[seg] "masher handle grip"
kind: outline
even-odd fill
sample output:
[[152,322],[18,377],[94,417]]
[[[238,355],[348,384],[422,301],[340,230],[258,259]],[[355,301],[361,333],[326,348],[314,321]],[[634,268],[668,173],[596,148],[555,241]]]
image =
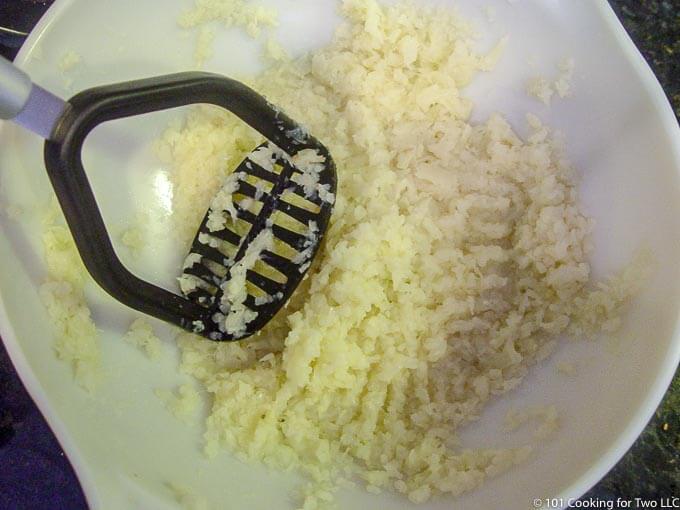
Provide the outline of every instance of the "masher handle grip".
[[66,107],[66,103],[52,93],[33,83],[29,76],[8,60],[0,56],[0,119],[11,120],[45,139],[50,139],[54,130]]
[[0,57],[0,119],[9,120],[13,119],[21,112],[28,101],[32,86],[32,82],[29,76],[4,57]]

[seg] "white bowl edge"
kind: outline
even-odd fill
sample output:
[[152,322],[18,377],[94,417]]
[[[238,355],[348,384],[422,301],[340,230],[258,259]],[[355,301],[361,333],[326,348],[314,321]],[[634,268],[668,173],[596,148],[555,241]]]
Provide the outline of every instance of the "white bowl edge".
[[[661,373],[659,373],[643,404],[625,430],[601,458],[599,462],[587,471],[575,482],[555,498],[565,501],[567,507],[570,498],[578,499],[598,483],[624,456],[647,426],[664,397],[680,364],[680,317],[677,317],[670,351]],[[606,0],[600,0],[597,4],[598,11],[620,45],[627,59],[643,82],[646,91],[651,98],[664,124],[663,127],[672,141],[672,150],[676,164],[676,168],[680,170],[680,129],[677,119],[669,101],[660,83],[649,65],[618,18],[613,9]]]

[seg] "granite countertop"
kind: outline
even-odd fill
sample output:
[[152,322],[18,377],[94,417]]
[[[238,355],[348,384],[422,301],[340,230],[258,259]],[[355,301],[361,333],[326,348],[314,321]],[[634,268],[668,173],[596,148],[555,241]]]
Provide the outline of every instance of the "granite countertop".
[[[75,475],[54,436],[21,385],[0,341],[0,467],[0,510],[51,510],[55,509],[76,510],[87,508]],[[620,462],[601,482],[585,495],[583,499],[609,500],[643,498],[652,499],[669,498],[680,495],[680,373],[676,373],[672,386],[644,432]],[[609,0],[618,15],[658,77],[670,99],[676,114],[680,119],[680,0]],[[40,15],[40,10],[32,7],[48,4],[50,0],[4,0],[0,5],[0,26],[7,20],[20,20],[12,27],[29,30]],[[0,53],[12,57],[12,50],[0,47]]]

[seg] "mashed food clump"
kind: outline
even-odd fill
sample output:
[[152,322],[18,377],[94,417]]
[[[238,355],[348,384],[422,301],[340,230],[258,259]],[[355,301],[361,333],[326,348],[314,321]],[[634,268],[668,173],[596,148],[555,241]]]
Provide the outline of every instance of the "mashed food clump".
[[[477,418],[488,399],[514,388],[561,334],[596,330],[634,290],[630,278],[621,278],[590,298],[589,236],[592,222],[579,209],[576,175],[539,122],[528,139],[522,140],[499,114],[476,126],[469,121],[472,104],[460,91],[476,74],[492,68],[495,55],[480,56],[473,51],[470,28],[449,12],[350,0],[343,2],[345,20],[329,46],[290,63],[279,63],[251,84],[327,144],[338,168],[339,186],[333,220],[318,259],[288,307],[260,335],[240,344],[212,343],[184,333],[180,337],[183,370],[198,378],[212,397],[212,411],[206,422],[205,449],[210,456],[223,449],[282,468],[298,467],[315,479],[317,489],[307,494],[306,509],[324,503],[339,476],[360,476],[372,491],[389,487],[420,503],[437,494],[462,494],[525,457],[528,450],[463,450],[455,443],[456,428]],[[169,129],[160,145],[161,153],[175,164],[177,227],[187,243],[226,174],[259,139],[226,113],[210,108],[195,109],[183,126]]]

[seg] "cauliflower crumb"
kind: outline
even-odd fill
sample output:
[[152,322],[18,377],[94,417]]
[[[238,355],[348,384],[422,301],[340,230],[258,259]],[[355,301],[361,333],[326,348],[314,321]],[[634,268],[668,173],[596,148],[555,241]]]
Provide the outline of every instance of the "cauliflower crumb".
[[174,498],[183,510],[208,510],[209,507],[206,499],[202,496],[198,495],[190,488],[182,484],[168,482],[166,485],[172,493]]
[[559,429],[559,420],[556,406],[552,405],[535,411],[534,416],[540,420],[540,424],[533,433],[535,439],[540,440],[545,439]]
[[121,236],[121,240],[122,244],[129,248],[133,254],[138,254],[145,244],[144,236],[141,230],[137,227],[132,227],[125,230]]
[[562,60],[557,66],[559,73],[557,77],[554,81],[550,81],[543,77],[534,77],[529,80],[527,84],[527,93],[531,96],[535,97],[545,104],[550,105],[553,95],[556,94],[561,98],[568,97],[571,93],[571,87],[575,65],[574,59],[570,57]]
[[143,350],[150,359],[156,359],[160,356],[162,344],[160,340],[154,333],[152,327],[146,319],[142,318],[137,318],[131,325],[128,331],[124,337],[125,341]]
[[292,176],[294,181],[303,186],[304,192],[307,198],[312,198],[318,195],[325,201],[330,200],[333,195],[325,186],[319,183],[321,173],[325,167],[326,158],[314,149],[304,149],[291,158],[292,162],[303,173]]
[[94,392],[100,378],[101,361],[99,348],[97,342],[97,331],[84,298],[84,287],[86,279],[86,273],[68,228],[54,223],[59,214],[58,206],[54,203],[48,212],[45,222],[45,230],[43,234],[43,242],[47,267],[48,279],[40,288],[40,295],[55,329],[55,348],[57,356],[72,366],[76,382],[88,392]]
[[194,61],[197,67],[200,68],[213,56],[213,44],[215,36],[215,32],[207,27],[201,27],[198,34],[196,46],[194,54]]
[[179,387],[175,393],[169,390],[161,389],[157,389],[153,392],[163,403],[168,410],[179,420],[187,422],[196,414],[201,398],[199,394],[193,386],[189,384],[184,384]]
[[[242,27],[249,36],[255,39],[259,37],[262,31],[275,27],[278,23],[278,16],[276,10],[264,6],[253,1],[243,0],[195,0],[193,8],[182,13],[178,19],[178,24],[181,28],[190,29],[198,28],[197,42],[194,56],[195,64],[200,68],[206,60],[212,56],[213,48],[214,32],[205,26],[210,23],[219,22],[226,28],[235,27]],[[265,47],[265,55],[276,61],[285,60],[285,52],[270,36]]]
[[549,81],[543,77],[535,77],[530,79],[527,85],[527,92],[530,96],[534,96],[546,105],[550,105],[554,91]]
[[525,410],[519,410],[515,408],[509,409],[504,418],[504,428],[508,433],[516,430],[531,420],[538,423],[533,433],[534,439],[541,440],[546,438],[558,429],[559,423],[559,419],[557,409],[555,405],[548,406],[538,406]]
[[270,36],[267,39],[265,49],[265,56],[270,60],[274,62],[284,62],[290,60],[290,57],[285,49],[274,37]]
[[97,331],[82,295],[82,289],[67,281],[48,281],[40,287],[40,296],[46,307],[55,330],[56,340],[54,347],[59,358],[70,363],[73,369],[76,382],[88,392],[93,393],[100,378],[100,353],[97,344]]
[[570,57],[563,60],[558,66],[560,72],[558,78],[554,83],[554,87],[556,92],[560,98],[564,98],[570,95],[571,91],[571,82],[572,82],[575,65],[574,59]]
[[227,27],[238,26],[244,27],[250,36],[257,37],[263,27],[275,27],[278,22],[278,16],[276,10],[265,7],[255,2],[244,0],[196,0],[193,8],[186,11],[178,18],[178,25],[183,28],[193,28],[214,21],[219,21]]
[[74,70],[81,64],[82,58],[79,54],[72,50],[70,50],[63,54],[58,63],[58,67],[63,79],[64,88],[68,90],[72,88],[74,81],[72,74]]
[[265,229],[258,234],[248,246],[244,255],[239,261],[230,268],[230,278],[221,285],[223,293],[220,305],[221,314],[216,314],[218,326],[221,331],[236,336],[242,335],[246,331],[247,325],[257,317],[257,313],[244,305],[247,297],[246,278],[248,270],[252,269],[263,251],[270,250],[273,246],[274,237],[271,229]]
[[575,296],[573,306],[573,318],[569,325],[567,332],[572,338],[593,338],[601,333],[610,334],[616,332],[621,324],[622,307],[639,292],[642,286],[649,278],[655,265],[654,256],[648,249],[642,248],[635,255],[632,261],[621,270],[609,278],[597,283],[594,289],[587,293]]
[[225,229],[228,222],[235,222],[238,214],[233,202],[233,194],[238,189],[239,181],[245,179],[245,173],[240,172],[231,174],[225,179],[221,188],[214,197],[210,205],[206,227],[211,232],[216,232]]
[[200,264],[202,260],[202,255],[201,255],[197,253],[190,253],[186,258],[183,264],[182,270],[183,269],[188,269],[192,267],[196,264],[198,263]]
[[65,53],[61,57],[58,64],[59,70],[63,73],[65,73],[72,70],[81,63],[82,59],[81,55],[72,50],[70,50]]
[[316,222],[310,220],[307,230],[305,237],[306,237],[302,251],[298,252],[291,260],[294,264],[302,265],[299,272],[303,272],[304,263],[310,261],[313,252],[318,242],[318,234],[319,230]]
[[145,212],[136,212],[134,218],[122,232],[120,236],[120,240],[123,245],[128,248],[130,253],[134,256],[139,256],[147,245],[147,239],[148,235],[146,226],[149,221],[148,214]]

